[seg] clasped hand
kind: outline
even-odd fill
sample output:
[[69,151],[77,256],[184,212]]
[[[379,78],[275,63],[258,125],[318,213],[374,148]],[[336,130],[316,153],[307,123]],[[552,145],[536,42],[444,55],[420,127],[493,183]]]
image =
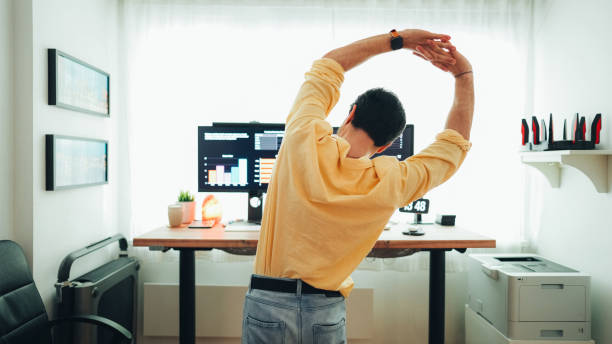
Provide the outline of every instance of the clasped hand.
[[426,30],[412,29],[408,29],[399,32],[403,39],[404,43],[404,48],[412,50],[413,54],[425,60],[430,62],[435,66],[443,71],[451,73],[456,76],[472,70],[471,65],[465,56],[459,53],[454,45],[450,41],[451,37],[449,35],[432,33]]

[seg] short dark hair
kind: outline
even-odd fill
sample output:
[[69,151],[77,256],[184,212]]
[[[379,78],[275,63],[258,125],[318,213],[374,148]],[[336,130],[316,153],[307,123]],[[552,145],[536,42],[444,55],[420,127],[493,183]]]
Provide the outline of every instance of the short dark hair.
[[351,123],[354,127],[364,130],[374,142],[375,146],[380,147],[393,142],[403,131],[406,124],[405,112],[399,99],[393,92],[387,91],[381,88],[373,88],[361,94],[351,106],[351,111],[354,104],[356,107],[354,117]]

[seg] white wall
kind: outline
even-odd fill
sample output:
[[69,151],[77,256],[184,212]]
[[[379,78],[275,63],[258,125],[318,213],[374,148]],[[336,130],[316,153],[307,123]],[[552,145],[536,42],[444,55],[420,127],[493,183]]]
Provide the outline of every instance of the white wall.
[[21,1],[13,0],[13,14],[14,32],[13,43],[14,107],[14,130],[13,134],[14,144],[14,210],[14,239],[23,247],[31,267],[33,259],[33,185],[32,181],[33,141],[33,113],[32,90],[33,84],[32,75],[32,44],[33,40],[32,13],[32,0]]
[[[612,66],[610,62],[612,48],[609,44],[612,27],[609,16],[612,11],[612,2],[600,0],[577,1],[563,0],[546,3],[536,9],[534,100],[535,114],[569,114],[593,115],[599,112],[603,113],[602,148],[609,148],[612,141],[612,104],[610,100],[610,81],[612,77]],[[612,241],[612,193],[599,194],[585,176],[573,169],[567,168],[562,171],[560,188],[553,190],[536,170],[532,171],[532,188],[543,190],[540,197],[533,197],[528,200],[533,208],[541,208],[529,219],[537,233],[535,240],[537,252],[547,257],[588,273],[592,274],[592,337],[599,344],[612,343],[612,328],[609,323],[612,318],[612,277],[609,266],[612,256],[610,245]],[[561,128],[563,123],[557,123],[556,128]]]
[[13,239],[13,137],[13,75],[12,70],[13,54],[13,32],[12,9],[12,0],[0,0],[0,163],[0,240],[7,239]]
[[[22,181],[22,185],[30,185],[32,199],[16,205],[16,217],[31,221],[29,243],[32,249],[32,269],[34,278],[49,313],[53,314],[54,294],[53,285],[56,281],[58,268],[62,259],[70,252],[118,232],[117,223],[117,146],[118,118],[121,114],[120,107],[116,101],[120,85],[112,81],[117,77],[118,1],[96,0],[89,1],[67,0],[29,0],[19,2],[23,8],[23,16],[28,17],[28,5],[30,5],[30,61],[22,69],[30,74],[31,84],[17,90],[17,99],[23,98],[24,114],[31,116],[31,121],[19,119],[20,129],[31,138],[30,153],[22,152],[31,162],[19,165],[16,173]],[[47,48],[56,48],[87,62],[111,74],[111,118],[106,118],[47,105]],[[105,185],[58,191],[45,191],[45,169],[44,134],[56,134],[105,139],[109,141],[109,184]],[[108,250],[78,262],[74,265],[72,277],[91,269],[107,259]],[[22,226],[22,231],[27,232],[27,226]],[[32,213],[27,217],[28,208]],[[28,106],[32,109],[28,115]]]

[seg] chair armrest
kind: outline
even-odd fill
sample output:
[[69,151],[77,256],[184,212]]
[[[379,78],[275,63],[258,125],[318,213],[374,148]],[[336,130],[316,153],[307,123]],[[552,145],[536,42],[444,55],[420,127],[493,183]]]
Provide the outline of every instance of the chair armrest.
[[49,326],[52,328],[62,323],[71,322],[81,322],[88,323],[104,327],[110,329],[114,332],[121,335],[121,338],[128,343],[132,343],[133,340],[132,335],[128,330],[118,323],[110,319],[95,315],[75,315],[56,319],[49,321]]

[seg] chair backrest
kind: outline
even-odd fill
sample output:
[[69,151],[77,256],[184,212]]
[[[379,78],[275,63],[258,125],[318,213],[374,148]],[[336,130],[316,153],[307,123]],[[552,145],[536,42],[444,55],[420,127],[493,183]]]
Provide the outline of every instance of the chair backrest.
[[14,242],[7,240],[0,240],[0,344],[51,344],[51,338],[47,314],[40,295],[35,285],[22,248]]

